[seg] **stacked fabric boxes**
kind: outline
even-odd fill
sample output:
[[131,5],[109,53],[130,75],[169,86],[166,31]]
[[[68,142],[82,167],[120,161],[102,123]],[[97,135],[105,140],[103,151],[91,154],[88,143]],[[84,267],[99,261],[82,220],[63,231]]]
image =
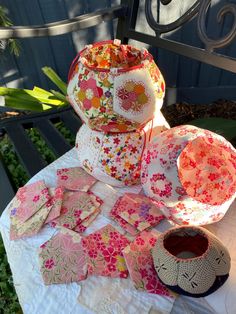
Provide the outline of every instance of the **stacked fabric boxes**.
[[68,96],[71,104],[84,123],[77,134],[76,145],[79,159],[83,168],[99,180],[115,186],[131,185],[140,183],[141,158],[147,142],[155,135],[170,127],[160,111],[165,93],[165,84],[162,74],[155,63],[151,54],[145,49],[140,50],[130,45],[122,45],[119,40],[99,42],[85,47],[78,55],[72,64],[69,75],[68,90]]

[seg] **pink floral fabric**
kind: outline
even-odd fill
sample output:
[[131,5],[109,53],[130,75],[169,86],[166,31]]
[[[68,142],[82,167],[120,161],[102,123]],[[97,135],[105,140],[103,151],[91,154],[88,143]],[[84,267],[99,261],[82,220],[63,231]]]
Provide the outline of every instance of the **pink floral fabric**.
[[98,275],[111,277],[115,277],[128,278],[128,271],[123,257],[122,250],[129,244],[129,240],[118,232],[114,227],[110,225],[106,225],[106,226],[91,234],[83,239],[83,246],[86,253],[87,254],[88,272],[89,275]]
[[35,235],[40,231],[43,226],[44,223],[47,218],[52,206],[50,202],[46,202],[39,210],[29,218],[26,221],[22,222],[17,215],[17,209],[20,203],[19,199],[15,196],[10,208],[11,215],[10,217],[11,221],[10,230],[10,239],[13,240],[21,239],[21,238],[34,236]]
[[56,187],[58,188],[49,188],[50,197],[51,197],[47,203],[52,206],[48,216],[45,222],[45,224],[48,223],[56,218],[60,216],[61,209],[63,196],[64,190],[64,188],[60,187]]
[[18,190],[15,197],[17,200],[17,207],[13,210],[17,212],[13,215],[16,216],[22,222],[24,222],[32,216],[50,199],[50,195],[48,189],[45,184],[46,183],[42,180],[33,183],[25,186],[18,189]]
[[91,130],[88,126],[84,124],[77,133],[76,142],[76,146],[79,159],[83,168],[99,180],[112,185],[118,186],[131,185],[140,183],[141,158],[145,143],[145,140],[147,136],[144,130],[139,132],[112,134],[105,134]]
[[101,211],[100,207],[103,203],[103,202],[100,198],[90,191],[87,193],[89,194],[94,205],[95,207],[96,205],[96,210],[89,216],[85,219],[79,224],[74,228],[74,231],[81,233],[85,232],[88,227],[97,217]]
[[119,204],[117,212],[119,216],[125,220],[136,228],[140,231],[142,231],[146,229],[154,226],[161,222],[165,217],[160,210],[162,204],[151,200],[147,197],[143,195],[140,195],[132,193],[126,193],[122,198]]
[[158,237],[158,233],[153,230],[149,232],[144,231],[131,243],[122,251],[132,280],[136,289],[145,291],[150,293],[162,295],[166,296],[170,296],[170,294],[166,287],[159,281],[154,265],[151,250],[154,246]]
[[212,205],[220,205],[232,197],[236,192],[236,154],[229,150],[218,139],[199,137],[188,143],[181,153],[178,159],[179,166],[178,171],[180,181],[187,194],[200,202]]
[[101,209],[99,208],[97,208],[94,213],[93,213],[84,220],[73,229],[75,231],[79,233],[84,233],[89,226],[97,217],[101,211]]
[[142,164],[141,177],[142,185],[146,195],[164,204],[161,209],[167,218],[181,225],[206,225],[220,220],[224,215],[233,201],[236,195],[235,187],[236,183],[236,151],[234,147],[221,136],[207,130],[188,125],[184,125],[167,130],[156,136],[153,139],[146,148],[143,155]]
[[61,215],[57,218],[51,222],[51,226],[55,227],[56,226],[61,226],[65,227],[69,229],[73,229],[93,213],[94,213],[97,208],[92,200],[90,195],[88,193],[80,191],[76,192],[71,192],[67,191],[69,192],[65,192],[63,198],[61,211]]
[[122,199],[120,196],[112,208],[109,214],[111,218],[117,222],[121,227],[133,236],[136,236],[140,231],[135,228],[135,227],[130,224],[125,220],[119,216],[118,211],[119,213],[119,206]]
[[151,55],[145,49],[141,50],[129,45],[123,45],[117,42],[109,41],[92,44],[88,46],[80,52],[80,57],[76,63],[72,67],[68,85],[68,96],[71,104],[77,113],[86,124],[94,130],[107,133],[112,133],[131,132],[141,128],[152,119],[156,110],[161,108],[164,96],[165,88],[164,80],[160,72]]
[[59,232],[49,240],[40,246],[39,255],[40,269],[45,285],[54,284],[58,284],[76,282],[83,280],[87,277],[87,268],[86,259],[84,254],[80,235],[73,231],[63,228],[61,228]]
[[73,191],[82,191],[87,192],[90,188],[97,180],[82,169],[83,168],[77,167],[73,167],[71,168],[58,169],[57,172],[57,186],[60,186]]

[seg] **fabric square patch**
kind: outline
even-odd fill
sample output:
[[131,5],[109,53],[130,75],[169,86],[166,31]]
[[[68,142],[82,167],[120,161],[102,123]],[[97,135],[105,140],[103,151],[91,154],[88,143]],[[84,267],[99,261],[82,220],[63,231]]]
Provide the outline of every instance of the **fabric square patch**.
[[86,231],[86,230],[93,221],[94,221],[101,211],[99,207],[98,209],[83,221],[73,229],[75,231],[79,233],[82,233]]
[[89,191],[88,193],[90,196],[92,201],[97,208],[95,211],[78,225],[74,228],[74,232],[75,231],[79,233],[82,233],[86,231],[87,227],[94,221],[101,211],[100,207],[103,203],[103,201],[97,196],[92,192]]
[[52,207],[48,216],[45,222],[45,224],[49,223],[51,221],[60,216],[60,214],[62,203],[64,188],[60,187],[56,187],[58,188],[49,188],[49,191],[51,198],[47,203],[48,203],[53,206]]
[[161,295],[170,296],[170,294],[166,287],[159,281],[154,265],[151,250],[154,246],[157,240],[158,233],[153,230],[149,232],[144,230],[130,245],[128,245],[122,252],[124,256],[129,273],[136,289],[141,290],[147,291],[147,292]]
[[45,184],[46,183],[42,180],[30,184],[19,188],[15,196],[18,201],[17,203],[16,212],[15,214],[21,222],[24,222],[32,216],[50,199],[50,195],[48,189]]
[[119,197],[118,199],[111,210],[109,214],[111,218],[117,222],[121,227],[133,236],[136,236],[140,231],[135,228],[135,227],[130,224],[125,220],[118,215],[119,206],[122,199],[122,197]]
[[71,167],[73,168],[68,168],[58,169],[57,172],[57,186],[61,186],[69,190],[76,191],[82,191],[87,192],[89,189],[97,180],[86,172],[86,171],[79,167]]
[[88,270],[88,274],[93,275],[98,275],[102,276],[128,278],[128,272],[122,252],[123,249],[129,244],[129,240],[118,232],[113,226],[108,224],[104,227],[93,233],[83,239],[83,246],[87,256]]
[[10,235],[10,240],[16,240],[21,238],[28,237],[32,236],[38,233],[41,229],[52,207],[48,201],[45,205],[44,205],[32,216],[24,222],[20,221],[16,214],[17,212],[16,208],[18,203],[19,203],[19,200],[15,197],[10,208],[11,212],[11,216]]
[[73,229],[84,220],[91,215],[95,211],[97,207],[94,204],[92,200],[90,195],[88,193],[80,191],[76,192],[70,192],[68,191],[64,193],[62,204],[61,213],[61,215],[50,223],[52,227],[58,226],[62,226],[69,229]]
[[139,195],[134,193],[126,193],[122,198],[119,204],[118,215],[136,228],[140,231],[142,231],[148,228],[152,227],[156,225],[166,217],[161,213],[160,208],[162,206],[160,202],[150,200],[149,198],[143,195]]
[[87,274],[87,270],[86,259],[84,254],[80,235],[73,231],[69,230],[65,228],[60,228],[60,231],[48,241],[41,245],[39,252],[40,269],[45,285],[53,284],[66,283],[77,282],[85,279]]

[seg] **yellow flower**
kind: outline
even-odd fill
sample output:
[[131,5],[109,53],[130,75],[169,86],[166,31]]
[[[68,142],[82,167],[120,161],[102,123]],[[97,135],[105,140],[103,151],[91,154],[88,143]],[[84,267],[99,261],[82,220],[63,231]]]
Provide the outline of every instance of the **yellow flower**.
[[109,175],[111,172],[111,171],[108,165],[105,166],[105,170]]
[[118,255],[117,257],[117,261],[116,265],[118,270],[121,271],[121,272],[126,270],[126,266],[124,258],[122,256]]
[[85,92],[81,90],[77,93],[78,100],[79,99],[81,101],[83,101],[86,97]]
[[108,235],[104,234],[102,234],[102,241],[103,239],[104,243],[108,243],[110,238],[109,237]]

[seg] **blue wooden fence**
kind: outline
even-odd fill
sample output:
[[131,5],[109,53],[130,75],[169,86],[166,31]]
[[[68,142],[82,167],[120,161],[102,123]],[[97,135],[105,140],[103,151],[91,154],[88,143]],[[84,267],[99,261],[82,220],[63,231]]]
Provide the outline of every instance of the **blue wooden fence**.
[[[51,66],[66,81],[69,66],[75,55],[85,45],[96,41],[114,38],[115,30],[113,23],[107,22],[96,27],[66,35],[53,37],[29,39],[20,39],[21,54],[18,58],[5,52],[0,61],[0,86],[27,88],[37,86],[47,89],[54,87],[40,69],[44,66]],[[158,64],[165,77],[168,86],[173,88],[172,92],[173,101],[185,101],[193,103],[205,103],[219,98],[232,99],[236,100],[236,75],[223,70],[178,56],[163,50],[151,49],[152,53],[156,55]],[[8,9],[10,17],[15,25],[28,25],[48,23],[87,13],[119,3],[119,0],[21,0],[1,0],[0,4]],[[207,28],[209,36],[216,37],[224,35],[231,27],[234,20],[228,15],[221,26],[216,21],[217,13],[224,3],[229,2],[225,0],[213,0],[211,8],[207,17]],[[168,23],[185,11],[194,2],[190,0],[186,1],[175,0],[167,7],[159,6],[155,2],[153,8],[160,17],[160,22]],[[196,22],[194,19],[182,28],[165,36],[176,40],[201,47],[201,43],[198,37],[196,29]],[[144,1],[141,1],[137,29],[153,34],[144,17]],[[236,40],[231,46],[219,51],[231,56],[236,56]],[[174,92],[177,86],[178,92]],[[172,14],[170,15],[170,5]],[[141,45],[133,42],[137,46]]]

